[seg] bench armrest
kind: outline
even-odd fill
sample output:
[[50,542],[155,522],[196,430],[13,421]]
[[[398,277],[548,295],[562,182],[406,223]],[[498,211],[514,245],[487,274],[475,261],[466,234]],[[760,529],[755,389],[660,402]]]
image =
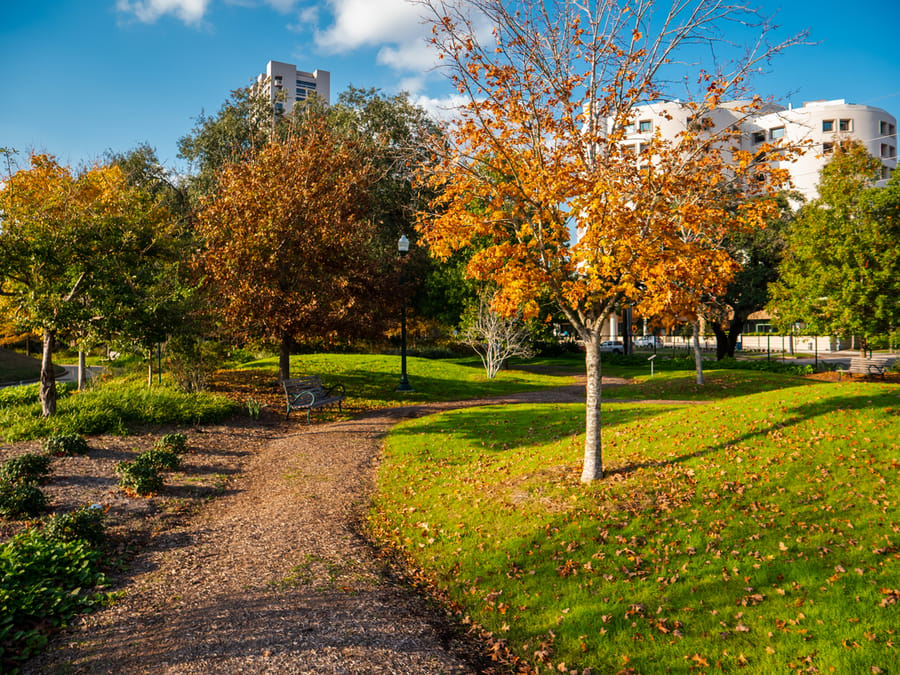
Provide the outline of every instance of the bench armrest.
[[327,387],[323,387],[325,391],[326,395],[330,397],[335,395],[336,391],[340,396],[345,397],[345,386],[341,383],[337,383]]
[[308,407],[313,405],[316,400],[316,393],[312,390],[303,390],[295,393],[288,394],[289,407]]

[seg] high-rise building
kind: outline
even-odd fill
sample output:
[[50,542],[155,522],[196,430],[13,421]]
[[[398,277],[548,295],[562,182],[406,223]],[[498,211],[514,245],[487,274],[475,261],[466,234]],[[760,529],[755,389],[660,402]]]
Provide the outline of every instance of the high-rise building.
[[[866,105],[849,104],[842,100],[808,102],[798,108],[786,107],[771,104],[750,114],[741,111],[748,101],[726,102],[711,113],[710,118],[717,129],[736,123],[742,132],[741,149],[753,152],[766,143],[778,141],[805,149],[796,161],[783,163],[790,173],[794,188],[807,199],[816,199],[819,174],[836,144],[849,140],[860,141],[882,164],[881,180],[887,180],[897,165],[897,119],[884,110]],[[658,131],[663,138],[672,139],[686,129],[693,113],[688,106],[675,100],[638,106],[631,124],[626,129],[626,143],[637,151]]]
[[295,65],[276,61],[269,61],[266,68],[266,72],[259,75],[255,86],[259,89],[268,88],[269,96],[274,108],[277,113],[287,114],[291,111],[295,103],[305,101],[313,92],[327,104],[330,103],[330,71],[316,70],[311,73],[298,70]]

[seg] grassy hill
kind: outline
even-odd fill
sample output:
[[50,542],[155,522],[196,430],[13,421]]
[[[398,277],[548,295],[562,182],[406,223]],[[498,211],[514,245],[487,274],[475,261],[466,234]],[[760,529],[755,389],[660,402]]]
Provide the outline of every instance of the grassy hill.
[[[388,436],[371,527],[419,568],[422,579],[493,643],[496,657],[515,666],[562,672],[642,673],[801,672],[894,673],[900,636],[900,538],[897,439],[900,435],[900,386],[870,382],[818,383],[781,375],[742,373],[739,382],[713,370],[704,405],[639,403],[640,386],[621,388],[630,401],[605,403],[603,449],[607,478],[587,486],[580,483],[584,404],[497,406],[453,411],[404,422]],[[689,399],[687,385],[675,376],[644,384],[649,399]]]
[[22,380],[34,380],[39,378],[41,362],[38,358],[25,356],[6,349],[0,348],[0,383],[11,382]]

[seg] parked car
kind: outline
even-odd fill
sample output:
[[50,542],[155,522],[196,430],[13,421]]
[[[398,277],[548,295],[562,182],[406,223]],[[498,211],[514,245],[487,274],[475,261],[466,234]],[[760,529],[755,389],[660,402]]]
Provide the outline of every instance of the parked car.
[[624,344],[621,342],[612,340],[608,341],[603,341],[600,346],[599,349],[600,352],[610,352],[618,354],[624,354]]
[[634,338],[634,346],[638,348],[648,348],[656,347],[658,348],[663,346],[663,341],[661,337],[649,335],[651,336],[639,336]]

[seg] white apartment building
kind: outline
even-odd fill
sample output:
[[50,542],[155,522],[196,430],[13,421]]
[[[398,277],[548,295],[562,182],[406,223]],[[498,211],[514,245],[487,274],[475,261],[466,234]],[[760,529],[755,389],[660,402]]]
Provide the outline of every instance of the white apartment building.
[[[752,152],[767,142],[779,141],[792,146],[807,144],[804,152],[796,161],[783,163],[790,173],[794,188],[808,200],[816,198],[819,173],[836,144],[846,140],[858,140],[882,163],[882,181],[886,181],[897,166],[897,119],[883,109],[865,105],[849,104],[841,100],[805,102],[802,107],[794,108],[770,104],[750,115],[739,111],[748,101],[736,101],[723,104],[712,113],[711,117],[716,129],[737,123],[742,130],[741,149]],[[626,127],[626,143],[638,150],[658,131],[662,137],[671,139],[686,129],[692,113],[687,106],[676,101],[646,104],[636,108],[634,122]]]
[[276,113],[283,114],[290,113],[295,103],[305,101],[313,92],[327,104],[330,103],[330,71],[316,70],[311,73],[298,70],[295,65],[276,61],[269,61],[266,68],[266,72],[258,75],[255,87],[259,90],[267,87],[269,95]]

